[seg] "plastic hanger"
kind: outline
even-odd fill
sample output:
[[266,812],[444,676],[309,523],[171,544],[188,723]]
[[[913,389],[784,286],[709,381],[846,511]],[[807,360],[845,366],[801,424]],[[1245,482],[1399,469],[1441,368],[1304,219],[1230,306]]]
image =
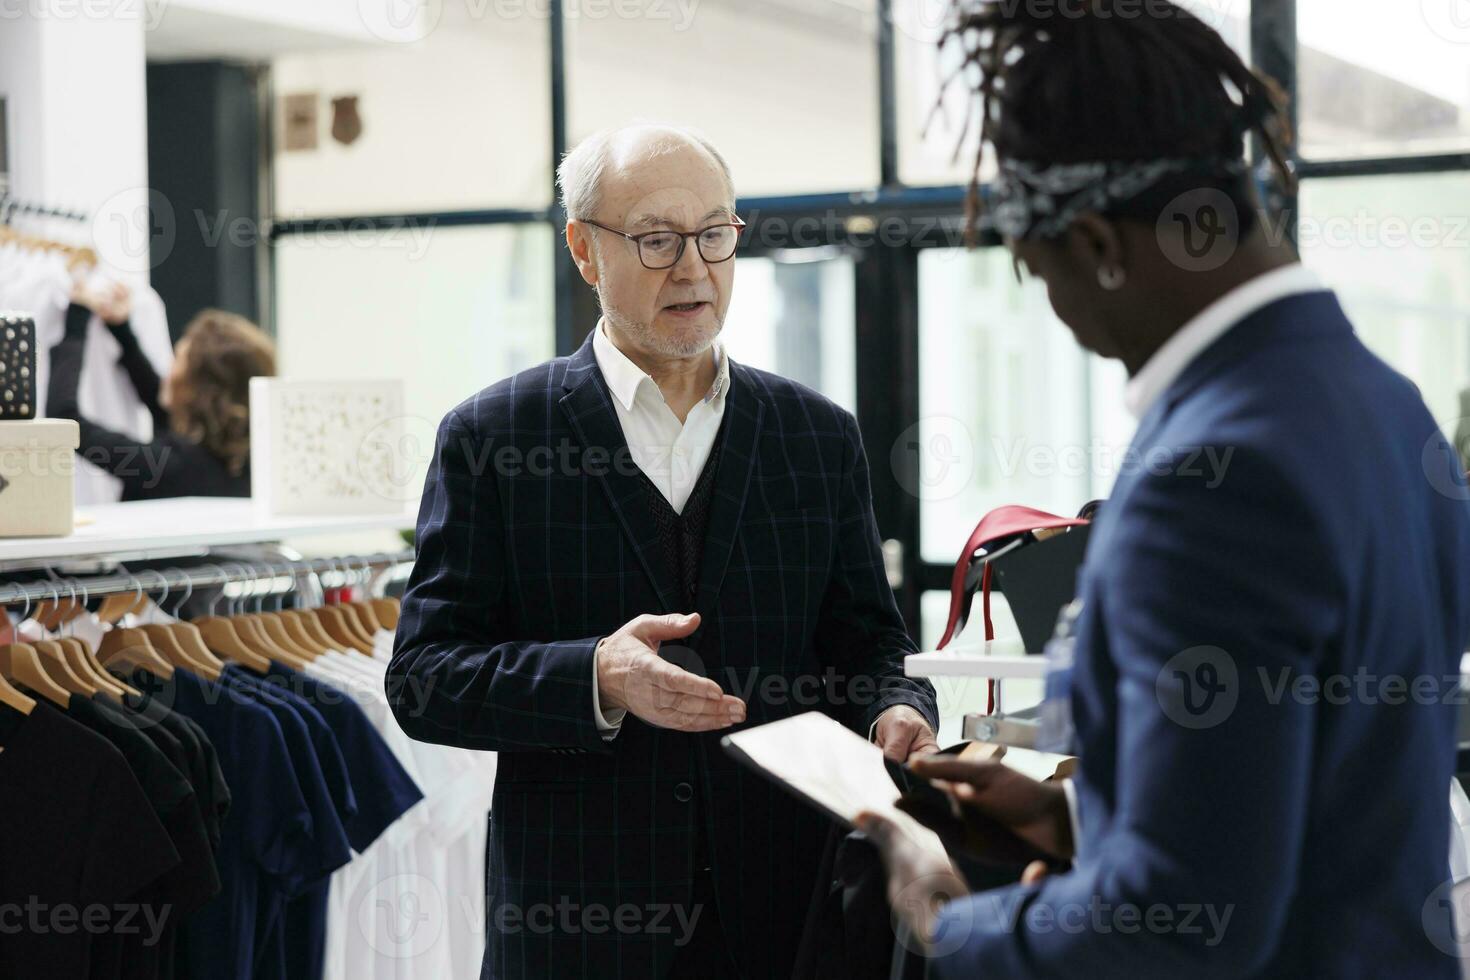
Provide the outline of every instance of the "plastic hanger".
[[[71,693],[61,686],[47,673],[35,648],[23,641],[0,646],[0,674],[11,681],[22,685],[65,710],[69,704]],[[23,622],[29,614],[30,604],[27,599],[24,613],[18,622]]]

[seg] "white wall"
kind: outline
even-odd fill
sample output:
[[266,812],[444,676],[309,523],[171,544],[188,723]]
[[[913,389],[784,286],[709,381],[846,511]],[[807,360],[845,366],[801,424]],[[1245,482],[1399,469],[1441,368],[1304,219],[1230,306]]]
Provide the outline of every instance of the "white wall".
[[146,117],[144,40],[145,14],[142,4],[91,4],[74,7],[25,5],[23,15],[4,21],[0,34],[0,92],[7,100],[12,161],[11,192],[22,199],[93,213],[92,236],[100,255],[125,270],[147,275],[147,226],[137,206],[147,201]]

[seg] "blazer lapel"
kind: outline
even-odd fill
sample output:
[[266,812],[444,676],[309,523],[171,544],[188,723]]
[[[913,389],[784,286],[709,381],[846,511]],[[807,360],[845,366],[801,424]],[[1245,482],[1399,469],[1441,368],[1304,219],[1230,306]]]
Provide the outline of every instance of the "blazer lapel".
[[732,361],[730,367],[731,388],[726,405],[726,416],[723,421],[719,458],[706,532],[699,578],[697,607],[703,615],[711,612],[721,588],[741,522],[765,410],[761,394],[742,366]]
[[604,465],[587,468],[590,477],[598,481],[637,559],[655,588],[663,613],[676,612],[676,586],[664,564],[656,526],[646,498],[646,489],[631,456],[607,386],[597,365],[590,336],[570,359],[562,386],[568,391],[558,403],[585,451],[595,448],[606,453]]

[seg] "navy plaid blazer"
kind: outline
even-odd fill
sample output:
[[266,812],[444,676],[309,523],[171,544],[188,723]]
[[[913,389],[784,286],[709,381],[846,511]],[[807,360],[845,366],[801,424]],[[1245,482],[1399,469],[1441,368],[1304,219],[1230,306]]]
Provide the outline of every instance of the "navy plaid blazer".
[[491,817],[487,890],[488,945],[483,977],[662,977],[697,908],[690,908],[696,814],[704,820],[721,920],[743,976],[789,976],[830,821],[737,763],[718,746],[722,733],[690,734],[657,728],[628,715],[616,739],[605,741],[593,721],[594,647],[640,613],[700,612],[699,631],[663,655],[747,701],[747,725],[759,725],[806,710],[821,710],[863,734],[888,706],[911,704],[938,730],[933,686],[903,675],[901,657],[915,651],[887,582],[871,500],[866,459],[854,417],[822,396],[787,379],[733,363],[698,588],[692,604],[683,600],[661,551],[643,480],[633,463],[589,338],[579,350],[490,386],[449,412],[440,425],[418,520],[417,557],[405,594],[386,686],[396,717],[412,738],[500,753]]

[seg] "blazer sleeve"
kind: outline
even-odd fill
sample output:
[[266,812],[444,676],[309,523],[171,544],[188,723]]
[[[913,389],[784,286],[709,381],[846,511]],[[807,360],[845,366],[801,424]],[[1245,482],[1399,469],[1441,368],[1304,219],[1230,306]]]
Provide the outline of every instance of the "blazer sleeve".
[[595,725],[593,705],[594,651],[600,637],[557,640],[511,636],[504,528],[495,474],[483,466],[489,455],[476,450],[482,443],[472,427],[454,410],[440,423],[417,524],[416,559],[402,602],[401,615],[385,685],[391,707],[405,733],[418,740],[485,750],[582,749],[610,754],[613,743],[604,740]]
[[1182,475],[1180,466],[1154,466],[1130,494],[1102,564],[1084,574],[1107,577],[1087,584],[1079,634],[1104,636],[1109,660],[1096,666],[1102,689],[1074,692],[1074,703],[1116,715],[1115,740],[1083,746],[1082,775],[1093,750],[1107,752],[1118,775],[1114,814],[1068,874],[953,901],[941,913],[941,936],[949,936],[950,954],[935,958],[940,977],[1126,975],[1134,980],[1254,976],[1275,952],[1297,885],[1311,783],[1310,762],[1319,708],[1293,696],[1283,682],[1312,675],[1344,613],[1345,576],[1331,554],[1328,535],[1307,497],[1265,453],[1236,450],[1221,485]]
[[865,737],[882,711],[902,703],[918,710],[938,733],[938,715],[934,687],[926,680],[906,677],[902,658],[918,650],[908,633],[889,584],[872,503],[868,464],[856,423],[850,414],[842,411],[844,445],[834,529],[835,557],[814,640],[820,658],[844,684],[828,692],[837,700],[844,722]]

